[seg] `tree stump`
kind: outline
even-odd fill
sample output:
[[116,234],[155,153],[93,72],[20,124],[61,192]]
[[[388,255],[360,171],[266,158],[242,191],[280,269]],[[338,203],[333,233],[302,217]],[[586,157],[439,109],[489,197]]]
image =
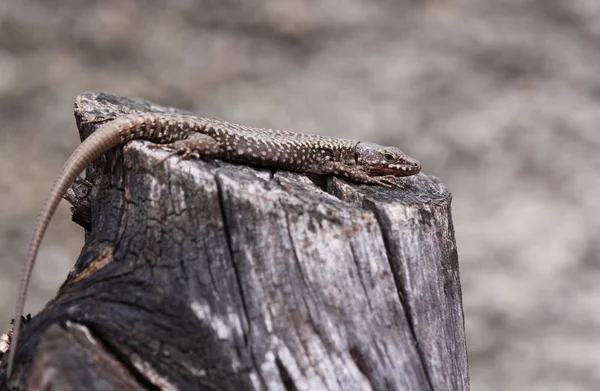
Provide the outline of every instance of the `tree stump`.
[[[468,390],[467,358],[457,254],[450,211],[451,195],[438,179],[422,174],[401,179],[402,190],[355,184],[333,177],[310,177],[284,171],[258,169],[216,161],[179,161],[175,157],[156,165],[169,152],[148,148],[147,142],[134,141],[105,155],[87,170],[87,180],[93,185],[82,202],[75,202],[78,222],[87,228],[86,243],[75,266],[53,301],[24,326],[11,385],[35,389],[78,390],[140,389],[187,390]],[[91,92],[77,97],[75,115],[83,139],[106,120],[133,112],[173,112],[178,110],[139,100]],[[5,363],[0,371],[0,385],[6,390]]]

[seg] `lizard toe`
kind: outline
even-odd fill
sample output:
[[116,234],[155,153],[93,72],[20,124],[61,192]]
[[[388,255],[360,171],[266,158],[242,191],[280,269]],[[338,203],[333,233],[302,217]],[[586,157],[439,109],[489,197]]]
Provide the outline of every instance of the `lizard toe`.
[[[185,155],[186,151],[180,148],[173,150],[169,153],[163,158],[158,161],[158,162],[154,164],[155,167],[160,165],[170,158],[177,155]],[[159,148],[162,146],[160,145],[150,145],[151,148]],[[182,157],[180,156],[179,160],[182,160]]]
[[385,176],[377,179],[377,184],[389,188],[397,188],[401,186],[397,183],[397,182],[395,177],[391,176]]

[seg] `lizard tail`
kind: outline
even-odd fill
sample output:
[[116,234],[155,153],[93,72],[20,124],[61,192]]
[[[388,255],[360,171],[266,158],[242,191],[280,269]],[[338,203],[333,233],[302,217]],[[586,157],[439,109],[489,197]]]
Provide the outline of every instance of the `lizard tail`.
[[13,330],[8,358],[7,380],[11,377],[17,345],[21,327],[26,295],[31,275],[40,244],[47,227],[60,201],[68,189],[85,168],[103,154],[121,143],[119,121],[115,120],[103,126],[88,137],[71,155],[62,168],[44,202],[39,214],[30,238],[28,250],[19,287],[13,325]]

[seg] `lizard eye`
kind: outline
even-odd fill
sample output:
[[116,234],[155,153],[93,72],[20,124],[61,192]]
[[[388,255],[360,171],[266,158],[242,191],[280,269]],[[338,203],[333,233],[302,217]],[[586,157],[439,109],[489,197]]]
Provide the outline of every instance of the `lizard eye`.
[[383,155],[386,160],[394,160],[395,158],[396,157],[392,154],[388,152],[384,152]]

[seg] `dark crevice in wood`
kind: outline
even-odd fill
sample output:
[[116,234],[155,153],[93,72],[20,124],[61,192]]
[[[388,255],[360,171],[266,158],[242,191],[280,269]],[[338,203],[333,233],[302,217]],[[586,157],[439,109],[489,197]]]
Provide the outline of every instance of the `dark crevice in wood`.
[[358,275],[358,279],[360,283],[363,292],[368,304],[370,309],[372,310],[373,309],[363,278],[360,268],[360,264],[359,264],[355,249],[352,243],[350,241],[349,246],[351,253],[352,260],[355,264]]
[[244,345],[249,348],[250,357],[256,374],[262,386],[266,389],[268,388],[267,384],[260,370],[260,365],[255,356],[255,353],[250,341],[252,324],[249,314],[248,305],[244,294],[243,283],[243,278],[239,269],[239,264],[235,260],[231,233],[229,228],[225,196],[222,181],[218,173],[215,176],[215,180],[217,191],[219,209],[223,225],[224,234],[228,251],[230,258],[231,264],[233,268],[244,315],[249,329],[244,334]]
[[366,358],[358,347],[354,345],[350,345],[349,353],[353,361],[356,365],[360,372],[364,374],[373,387],[373,382],[371,378],[372,376],[372,370],[369,365]]
[[324,176],[316,175],[307,175],[308,179],[312,182],[320,189],[325,192],[335,196],[335,194],[329,192],[328,189],[328,178]]
[[226,207],[227,203],[225,200],[224,190],[220,179],[217,174],[215,177],[215,181],[217,190],[219,210],[223,224],[224,235],[226,242],[227,248],[233,268],[240,297],[245,318],[248,325],[248,332],[244,334],[244,342],[245,346],[249,346],[248,334],[250,333],[250,328],[252,327],[248,309],[243,290],[243,283],[238,266],[239,266],[235,260],[233,248],[231,241],[231,234],[229,230],[229,227]]
[[419,342],[417,335],[410,305],[405,298],[408,297],[404,284],[401,278],[401,273],[396,264],[392,261],[394,251],[390,243],[389,232],[387,228],[391,223],[387,217],[374,205],[368,200],[365,204],[374,214],[380,228],[387,258],[391,269],[399,300],[404,311],[412,338],[414,342],[419,358],[421,364],[424,370],[424,374],[430,390],[434,390],[433,384],[430,378],[426,357],[423,351],[423,348]]
[[278,170],[274,169],[267,170],[269,171],[269,181],[273,181],[276,174]]
[[291,376],[285,366],[282,362],[279,357],[276,357],[275,362],[280,377],[284,386],[287,391],[298,391],[298,390]]
[[145,389],[152,391],[161,391],[161,389],[152,383],[141,373],[138,370],[130,361],[128,356],[124,354],[108,340],[104,338],[102,334],[96,330],[93,324],[88,324],[80,323],[83,327],[87,328],[94,339],[101,344],[101,345],[114,359],[118,361],[127,372],[129,374]]
[[[306,276],[303,270],[298,254],[298,252],[290,227],[291,226],[289,216],[286,209],[280,204],[284,212],[284,216],[286,221],[286,226],[285,228],[289,239],[293,254],[294,262],[297,267],[298,272],[304,288],[305,288],[306,292],[309,292],[309,285],[306,280]],[[310,317],[310,311],[309,314]]]

